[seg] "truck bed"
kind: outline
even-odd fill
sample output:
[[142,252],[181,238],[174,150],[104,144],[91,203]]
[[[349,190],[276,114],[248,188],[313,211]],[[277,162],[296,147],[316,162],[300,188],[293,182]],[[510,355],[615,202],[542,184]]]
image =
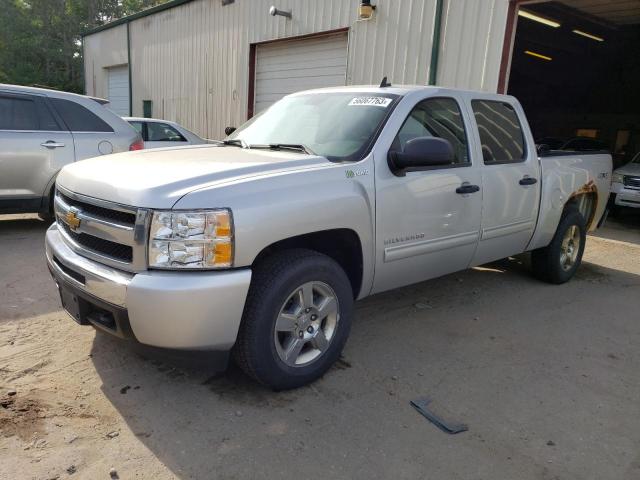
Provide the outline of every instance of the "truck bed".
[[612,158],[609,153],[597,151],[590,152],[554,151],[545,151],[540,153],[539,158],[542,182],[541,200],[536,231],[529,245],[529,250],[535,249],[546,246],[551,240],[557,227],[564,206],[569,199],[575,197],[579,208],[587,220],[588,231],[595,230],[606,208],[610,187],[611,178]]

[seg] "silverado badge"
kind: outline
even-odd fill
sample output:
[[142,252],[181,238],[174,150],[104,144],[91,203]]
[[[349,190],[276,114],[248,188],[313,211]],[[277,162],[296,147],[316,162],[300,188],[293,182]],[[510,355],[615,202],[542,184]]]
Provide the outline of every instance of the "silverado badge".
[[80,226],[81,221],[78,217],[75,211],[70,211],[66,214],[65,218],[65,222],[73,232],[74,231]]

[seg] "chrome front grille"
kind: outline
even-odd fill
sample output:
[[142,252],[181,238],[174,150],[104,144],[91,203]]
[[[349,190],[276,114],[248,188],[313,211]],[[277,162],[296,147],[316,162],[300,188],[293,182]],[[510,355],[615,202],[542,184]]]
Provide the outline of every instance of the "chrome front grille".
[[148,223],[150,218],[149,210],[137,208],[80,195],[58,187],[54,201],[54,209],[57,223],[65,242],[76,253],[101,263],[123,270],[136,272],[146,270],[146,258]]
[[136,218],[136,213],[110,209],[80,201],[69,197],[58,191],[57,193],[59,198],[65,203],[71,207],[75,207],[83,211],[84,213],[92,215],[103,220],[112,221],[125,225],[134,226]]
[[624,176],[623,181],[625,186],[636,189],[640,189],[640,177],[638,176]]
[[133,247],[121,244],[83,233],[77,233],[70,228],[66,223],[58,223],[59,227],[77,244],[97,254],[105,255],[111,258],[122,262],[129,263],[133,262]]

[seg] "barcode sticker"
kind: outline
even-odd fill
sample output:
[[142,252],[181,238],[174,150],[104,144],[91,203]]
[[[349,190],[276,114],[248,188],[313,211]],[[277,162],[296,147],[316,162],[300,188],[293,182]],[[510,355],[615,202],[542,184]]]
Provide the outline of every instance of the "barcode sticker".
[[392,98],[381,97],[368,96],[364,97],[356,97],[351,100],[348,105],[351,106],[373,106],[386,107],[392,102]]

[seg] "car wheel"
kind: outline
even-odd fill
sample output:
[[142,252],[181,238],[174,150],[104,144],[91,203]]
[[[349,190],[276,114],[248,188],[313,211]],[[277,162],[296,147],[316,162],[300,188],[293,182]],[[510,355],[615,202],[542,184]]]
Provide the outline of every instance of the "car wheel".
[[254,270],[250,288],[237,341],[233,351],[236,362],[247,374],[259,382],[276,390],[296,388],[312,382],[324,374],[338,358],[346,342],[350,330],[354,300],[350,281],[342,268],[330,257],[308,250],[297,249],[280,252],[260,262]]
[[580,265],[586,243],[586,227],[584,218],[575,207],[569,207],[561,218],[558,228],[550,244],[546,247],[532,252],[532,266],[534,274],[541,280],[556,284],[565,283],[571,279]]

